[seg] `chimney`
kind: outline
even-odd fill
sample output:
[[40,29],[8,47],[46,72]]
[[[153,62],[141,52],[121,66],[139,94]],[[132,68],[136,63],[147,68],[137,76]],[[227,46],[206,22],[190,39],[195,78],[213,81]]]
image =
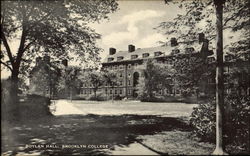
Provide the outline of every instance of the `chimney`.
[[36,60],[36,65],[39,65],[41,62],[42,58],[41,57],[37,57]]
[[63,61],[62,59],[62,63],[66,68],[68,65],[68,61],[69,60],[65,59]]
[[135,46],[133,45],[128,45],[128,52],[132,52],[135,51]]
[[50,56],[46,55],[44,57],[44,61],[47,63],[51,62],[50,61]]
[[109,48],[109,55],[114,55],[116,53],[116,49],[114,48]]
[[171,38],[170,43],[171,41],[171,47],[177,46],[178,44],[177,39],[175,38]]
[[204,41],[205,37],[204,33],[199,33],[199,43],[205,42]]

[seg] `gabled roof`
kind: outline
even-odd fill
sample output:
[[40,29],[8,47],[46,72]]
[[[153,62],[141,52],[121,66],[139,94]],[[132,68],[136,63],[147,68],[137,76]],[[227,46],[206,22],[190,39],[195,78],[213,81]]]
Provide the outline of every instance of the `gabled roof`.
[[[169,45],[160,46],[156,47],[144,48],[140,48],[134,49],[136,50],[132,52],[124,51],[117,51],[115,54],[111,55],[107,55],[103,62],[104,63],[110,63],[108,60],[108,58],[113,58],[113,61],[110,62],[118,62],[132,60],[142,59],[150,58],[154,58],[155,56],[155,52],[161,52],[162,54],[158,56],[167,56],[171,54],[172,50],[174,50],[178,49],[182,55],[183,53],[184,55],[186,47],[187,48],[194,48],[194,52],[193,53],[197,52],[201,52],[200,51],[202,47],[202,43],[200,43],[197,41],[190,45],[189,45],[185,43],[180,43],[176,46],[173,47]],[[149,56],[145,58],[143,58],[143,54],[148,52]],[[139,56],[135,59],[131,59],[132,54],[133,55],[137,55]],[[122,55],[123,59],[119,61],[117,61],[117,57],[121,57]]]

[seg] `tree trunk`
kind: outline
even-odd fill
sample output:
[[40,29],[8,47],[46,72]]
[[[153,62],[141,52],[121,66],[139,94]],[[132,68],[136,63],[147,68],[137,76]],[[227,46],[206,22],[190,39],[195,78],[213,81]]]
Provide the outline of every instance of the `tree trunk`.
[[95,98],[97,98],[96,94],[96,90],[94,90],[94,96],[96,101],[97,99]]
[[72,88],[70,88],[70,100],[72,103]]
[[9,102],[8,102],[10,106],[10,112],[8,112],[11,118],[15,120],[18,120],[20,117],[20,108],[19,104],[18,89],[18,73],[19,73],[17,69],[14,69],[12,72],[11,78],[10,95],[11,97],[9,98]]
[[224,152],[223,145],[223,132],[222,128],[223,116],[224,94],[224,86],[223,67],[223,27],[222,23],[223,19],[223,8],[224,0],[214,0],[214,2],[216,10],[216,26],[217,34],[216,53],[217,60],[216,69],[216,148],[214,152],[212,153],[215,155],[222,155],[227,154]]

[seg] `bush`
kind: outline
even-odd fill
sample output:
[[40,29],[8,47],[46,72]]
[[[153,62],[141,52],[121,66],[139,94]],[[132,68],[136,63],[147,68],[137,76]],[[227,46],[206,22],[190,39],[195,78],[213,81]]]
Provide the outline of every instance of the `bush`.
[[98,101],[105,101],[106,100],[106,96],[101,92],[102,93],[96,93],[96,98],[94,94],[91,94],[88,98],[87,96],[87,100]]
[[72,98],[72,100],[87,100],[85,99],[87,98],[80,95],[74,95]]
[[194,128],[194,132],[197,136],[201,138],[205,141],[214,142],[215,140],[215,131],[216,113],[215,101],[213,100],[210,101],[212,102],[203,103],[199,104],[199,106],[194,108],[192,113],[191,116],[190,122],[191,124]]
[[[239,149],[243,151],[249,150],[249,144],[250,114],[249,115],[250,109],[250,99],[248,96],[228,95],[225,99],[225,103],[224,108],[225,112],[225,116],[223,120],[223,130],[224,134],[223,138],[229,152],[231,151],[235,151]],[[216,113],[215,100],[210,100],[212,101],[201,104],[193,110],[190,121],[191,124],[194,128],[194,133],[204,141],[215,142],[215,136],[216,134],[215,129]]]
[[20,103],[22,109],[21,110],[21,117],[24,119],[29,119],[40,118],[45,117],[52,116],[52,114],[50,110],[50,105],[51,103],[49,98],[38,95],[28,95],[26,100],[25,101]]

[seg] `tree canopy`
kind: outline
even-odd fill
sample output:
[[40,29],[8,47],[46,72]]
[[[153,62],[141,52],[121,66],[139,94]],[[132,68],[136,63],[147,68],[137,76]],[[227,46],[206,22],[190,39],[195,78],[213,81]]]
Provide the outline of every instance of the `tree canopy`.
[[[178,5],[184,11],[182,14],[178,14],[176,18],[171,21],[162,21],[156,29],[160,32],[166,35],[168,39],[174,36],[180,41],[192,41],[197,39],[197,33],[203,32],[210,41],[215,39],[216,35],[215,22],[216,20],[214,3],[213,0],[196,0],[188,1],[184,0],[180,1],[165,0],[165,2],[170,3],[174,3]],[[246,0],[240,0],[236,1],[232,0],[226,0],[224,5],[223,20],[223,29],[228,32],[228,40],[232,40],[229,42],[224,44],[225,52],[233,51],[236,52],[242,51],[245,52],[249,52],[250,30],[249,31],[250,23],[250,17],[249,19],[250,11],[250,1]],[[239,36],[240,33],[240,37],[234,39],[235,36]]]
[[[70,58],[74,55],[77,56],[80,61],[96,61],[99,59],[98,54],[101,49],[96,46],[96,39],[99,39],[101,36],[88,26],[88,22],[93,22],[108,18],[108,14],[113,12],[117,9],[118,5],[114,0],[93,0],[89,1],[75,0],[66,1],[48,0],[35,1],[31,0],[25,1],[18,0],[14,1],[1,1],[1,45],[4,45],[1,49],[1,63],[7,67],[12,73],[12,77],[17,78],[20,71],[20,66],[26,62],[30,62],[34,56],[38,56],[45,53],[51,57],[51,59]],[[18,42],[19,45],[17,50],[13,51],[13,45],[11,41]]]

